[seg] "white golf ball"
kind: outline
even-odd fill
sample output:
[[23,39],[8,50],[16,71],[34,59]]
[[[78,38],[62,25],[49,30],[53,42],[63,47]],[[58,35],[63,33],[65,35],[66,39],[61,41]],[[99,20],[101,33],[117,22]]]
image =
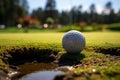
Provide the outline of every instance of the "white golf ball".
[[80,32],[75,30],[70,30],[72,31],[69,31],[63,36],[62,43],[63,48],[69,53],[79,53],[84,49],[85,45],[85,39],[84,35]]

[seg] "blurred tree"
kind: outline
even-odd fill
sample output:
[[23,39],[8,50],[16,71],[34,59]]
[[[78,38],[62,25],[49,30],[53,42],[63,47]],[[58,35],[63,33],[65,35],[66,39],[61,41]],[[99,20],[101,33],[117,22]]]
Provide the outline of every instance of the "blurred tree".
[[108,17],[108,22],[109,24],[117,22],[116,21],[116,15],[113,9],[110,11],[110,13]]
[[60,24],[65,25],[71,24],[70,23],[70,17],[68,12],[66,11],[62,11],[62,13],[60,15],[59,20]]
[[78,23],[82,21],[83,21],[82,10],[82,5],[79,5],[78,8],[77,13],[78,13],[77,17],[77,21]]
[[111,11],[112,7],[112,3],[111,2],[107,2],[105,6],[107,8],[105,9],[110,9]]
[[83,15],[82,10],[82,6],[81,5],[77,7],[74,6],[71,10],[70,12],[71,16],[71,23],[75,24],[79,24],[79,22],[83,21]]
[[90,9],[90,13],[96,13],[96,9],[95,4],[91,4]]
[[18,18],[26,15],[26,11],[24,7],[20,5],[19,0],[0,0],[0,24],[10,25],[14,25],[18,22],[17,21]]
[[56,4],[55,0],[47,0],[46,7],[45,5],[45,10],[55,10],[56,9],[55,6],[56,8]]
[[116,22],[120,23],[120,8],[118,12],[116,15]]
[[83,16],[83,22],[89,23],[90,21],[89,13],[86,11],[83,13],[84,18]]
[[[106,24],[115,23],[120,21],[120,11],[117,13],[116,14],[113,8],[112,9],[112,4],[111,2],[107,2],[105,5],[104,9],[102,13],[97,13],[97,12],[96,8],[97,9],[95,4],[91,4],[89,8],[89,12],[87,11],[82,11],[82,7],[85,7],[81,5],[77,6],[73,6],[71,10],[70,11],[66,11],[58,12],[58,10],[56,8],[56,4],[55,0],[47,0],[45,7],[45,9],[39,8],[35,10],[34,9],[31,15],[31,17],[36,18],[43,24],[48,22],[46,21],[50,18],[53,19],[54,23],[59,22],[61,22],[59,23],[64,25],[75,24],[79,24],[85,22],[83,23],[90,24],[97,23],[102,24]],[[4,9],[1,9],[5,7],[0,7],[1,11],[1,15],[2,14],[4,13]]]
[[89,24],[96,22],[98,21],[96,21],[97,19],[97,14],[95,4],[91,4],[89,8],[90,9],[90,13]]
[[28,13],[29,8],[28,1],[27,0],[19,0],[19,4],[23,7],[24,7],[24,10],[25,8],[27,15]]
[[38,8],[37,10],[33,10],[31,14],[31,17],[34,18],[38,19],[42,24],[44,20],[44,12],[42,8]]
[[55,0],[47,0],[47,2],[45,8],[45,12],[44,10],[45,17],[44,15],[45,20],[43,22],[45,23],[47,19],[47,18],[51,17],[56,23],[58,19],[58,10],[56,8],[56,4]]
[[74,6],[73,6],[70,12],[71,16],[71,24],[75,24],[76,22],[77,12],[77,8]]
[[103,12],[104,16],[104,23],[108,23],[107,24],[111,23],[109,16],[110,17],[111,16],[110,13],[114,13],[112,11],[112,3],[111,2],[107,2],[105,6],[105,8]]

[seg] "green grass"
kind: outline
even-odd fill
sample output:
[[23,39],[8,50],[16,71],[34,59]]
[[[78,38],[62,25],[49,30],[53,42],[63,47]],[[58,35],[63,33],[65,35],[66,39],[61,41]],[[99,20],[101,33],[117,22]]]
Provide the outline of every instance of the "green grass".
[[[48,29],[34,28],[29,28],[27,33],[40,33],[47,32],[45,33],[54,32],[66,32],[70,30],[76,30],[84,32],[88,32],[97,31],[102,31],[98,28],[103,27],[98,25],[96,27],[90,26],[89,25],[82,28],[81,26],[71,25],[73,26],[64,26],[60,28],[49,29],[48,27]],[[14,26],[15,27],[7,27],[4,29],[0,29],[0,33],[25,33],[25,32],[24,28],[20,28],[20,29]],[[84,28],[84,29],[83,30],[83,28]]]
[[[116,74],[120,75],[120,60],[115,59],[111,60],[110,58],[106,57],[106,54],[98,53],[94,51],[94,48],[113,48],[120,47],[120,32],[83,32],[84,36],[85,34],[86,42],[86,48],[80,53],[82,54],[86,57],[79,61],[83,64],[88,66],[86,66],[78,67],[75,71],[77,74],[82,75],[83,72],[87,72],[90,73],[92,69],[96,69],[102,77],[98,79],[106,79],[108,80],[114,78],[113,80],[119,80],[120,78],[120,77],[113,75]],[[62,38],[65,33],[51,32],[46,32],[48,33],[43,32],[41,33],[4,33],[0,34],[0,54],[1,54],[7,50],[11,50],[13,48],[32,47],[44,49],[49,49],[58,50],[62,52],[63,51],[64,53],[64,51],[61,44],[62,44]],[[98,74],[95,74],[89,77],[92,80],[97,77]],[[0,65],[3,65],[2,60],[0,60]],[[83,77],[79,77],[75,79],[78,80],[82,78]],[[105,62],[104,63],[104,64],[101,63]],[[112,75],[112,77],[109,76]],[[88,64],[90,65],[87,65]],[[92,77],[93,76],[95,77]]]
[[[40,45],[41,43],[48,44],[56,44],[61,45],[63,35],[65,34],[63,33],[57,33],[53,32],[55,33],[51,32],[53,33],[14,33],[16,34],[10,33],[4,33],[0,34],[0,46],[11,46],[28,45],[26,44],[35,45]],[[100,46],[104,47],[102,46],[109,47],[119,47],[120,45],[120,32],[85,32],[83,33],[86,39],[86,46],[89,47],[89,46],[92,47],[90,46],[95,47],[102,47]]]
[[[24,28],[17,29],[19,28],[16,27],[8,27],[4,29],[0,29],[0,33],[25,33],[25,32]],[[38,33],[47,32],[45,33],[53,32],[57,32],[57,30],[55,29],[46,29],[34,28],[36,29],[32,28],[34,29],[30,28],[28,29],[28,33]]]

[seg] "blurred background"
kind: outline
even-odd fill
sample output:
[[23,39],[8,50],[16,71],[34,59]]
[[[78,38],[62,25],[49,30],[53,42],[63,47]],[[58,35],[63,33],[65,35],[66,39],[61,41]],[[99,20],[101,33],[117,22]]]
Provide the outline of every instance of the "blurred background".
[[0,32],[2,32],[8,29],[11,29],[7,31],[13,31],[17,32],[17,30],[23,29],[24,32],[28,32],[29,28],[30,30],[33,29],[41,30],[48,29],[56,29],[59,31],[64,32],[68,31],[72,29],[83,31],[97,31],[112,30],[119,31],[120,29],[120,4],[119,6],[120,0],[63,0],[65,1],[61,0],[0,0]]

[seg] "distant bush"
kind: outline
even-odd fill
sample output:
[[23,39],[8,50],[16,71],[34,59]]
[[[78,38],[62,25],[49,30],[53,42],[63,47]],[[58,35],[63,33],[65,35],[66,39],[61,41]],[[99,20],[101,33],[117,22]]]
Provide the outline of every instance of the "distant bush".
[[59,32],[66,32],[72,30],[76,30],[80,31],[80,27],[78,26],[65,26],[63,27],[58,29]]
[[120,23],[116,23],[108,25],[108,27],[107,28],[111,30],[113,30],[120,31]]
[[93,26],[86,26],[82,27],[80,26],[76,26],[72,25],[74,26],[65,26],[61,28],[58,29],[59,32],[66,32],[72,30],[77,30],[83,32],[88,32],[97,31],[99,29],[94,29]]

